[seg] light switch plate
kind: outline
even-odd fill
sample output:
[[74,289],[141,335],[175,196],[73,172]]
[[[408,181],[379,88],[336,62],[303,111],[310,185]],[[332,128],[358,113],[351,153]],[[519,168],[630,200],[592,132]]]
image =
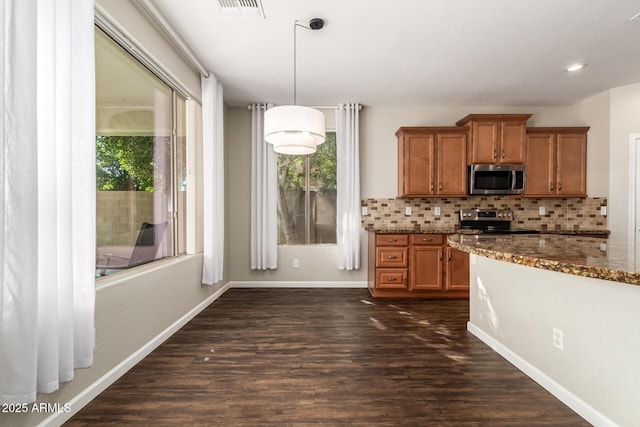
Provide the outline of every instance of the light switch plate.
[[605,206],[601,206],[600,211],[600,212],[602,216],[606,216],[607,214],[607,207]]
[[439,207],[435,207],[434,210],[434,215],[436,216],[440,216],[441,214],[441,208]]
[[361,208],[361,215],[363,216],[367,216],[368,214],[368,207],[364,206],[362,207]]
[[406,206],[405,209],[405,214],[406,216],[410,216],[412,212],[412,208],[410,206]]
[[546,214],[546,208],[544,206],[540,206],[539,209],[539,215],[541,215],[541,216]]

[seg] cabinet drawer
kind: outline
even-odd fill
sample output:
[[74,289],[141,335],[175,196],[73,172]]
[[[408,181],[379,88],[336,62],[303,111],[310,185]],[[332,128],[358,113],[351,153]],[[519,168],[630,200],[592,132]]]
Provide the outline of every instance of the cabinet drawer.
[[408,234],[376,234],[376,246],[408,246]]
[[407,267],[408,248],[378,247],[376,250],[376,267]]
[[405,289],[408,283],[407,278],[407,269],[393,269],[383,268],[381,269],[376,269],[375,287],[381,289]]
[[442,245],[444,241],[444,235],[436,234],[410,234],[410,240],[412,245]]

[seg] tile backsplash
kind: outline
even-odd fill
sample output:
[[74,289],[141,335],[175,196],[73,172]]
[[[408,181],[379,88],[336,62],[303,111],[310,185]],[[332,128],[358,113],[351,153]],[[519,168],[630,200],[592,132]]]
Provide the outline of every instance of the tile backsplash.
[[[472,196],[459,198],[363,199],[360,206],[367,208],[368,214],[360,217],[363,226],[411,228],[448,228],[457,226],[459,209],[482,208],[512,209],[514,216],[511,228],[518,229],[563,230],[607,230],[607,218],[600,209],[607,206],[607,198],[528,198],[509,196]],[[411,207],[411,215],[405,215],[406,207]],[[540,207],[544,207],[545,214],[540,216]],[[440,207],[440,215],[435,215],[436,207]]]

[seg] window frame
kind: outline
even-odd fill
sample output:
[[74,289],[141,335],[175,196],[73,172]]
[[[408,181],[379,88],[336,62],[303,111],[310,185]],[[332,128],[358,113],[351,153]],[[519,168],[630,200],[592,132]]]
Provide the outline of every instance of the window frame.
[[[148,72],[169,89],[170,93],[170,114],[171,120],[169,132],[169,161],[168,174],[171,180],[168,194],[170,198],[170,211],[167,219],[171,223],[170,230],[165,237],[170,239],[169,245],[170,253],[164,257],[127,269],[102,276],[96,275],[96,281],[118,274],[126,274],[127,271],[150,265],[156,262],[186,254],[187,242],[186,222],[188,217],[188,199],[185,192],[183,204],[178,203],[180,193],[188,191],[186,180],[184,182],[184,190],[180,189],[179,177],[180,171],[178,165],[181,161],[188,169],[188,153],[189,147],[186,139],[188,111],[187,102],[191,99],[186,90],[173,79],[157,64],[139,49],[120,31],[96,10],[94,17],[94,31],[99,31],[119,48],[144,70]],[[184,119],[182,132],[185,139],[182,149],[178,150],[179,138],[179,118],[180,114]],[[179,100],[184,111],[178,111]],[[176,156],[180,153],[185,157],[181,160]],[[96,96],[96,109],[98,105]]]

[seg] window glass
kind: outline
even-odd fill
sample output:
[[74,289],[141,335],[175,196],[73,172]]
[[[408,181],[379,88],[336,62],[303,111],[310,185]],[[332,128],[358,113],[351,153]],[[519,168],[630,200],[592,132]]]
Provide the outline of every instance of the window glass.
[[96,29],[96,208],[96,228],[97,236],[96,275],[104,275],[173,255],[175,251],[173,218],[175,193],[174,188],[174,140],[172,136],[175,118],[173,91],[100,30]]
[[278,245],[336,243],[336,147],[335,132],[326,132],[326,142],[320,145],[315,153],[307,156],[295,156],[278,154]]

